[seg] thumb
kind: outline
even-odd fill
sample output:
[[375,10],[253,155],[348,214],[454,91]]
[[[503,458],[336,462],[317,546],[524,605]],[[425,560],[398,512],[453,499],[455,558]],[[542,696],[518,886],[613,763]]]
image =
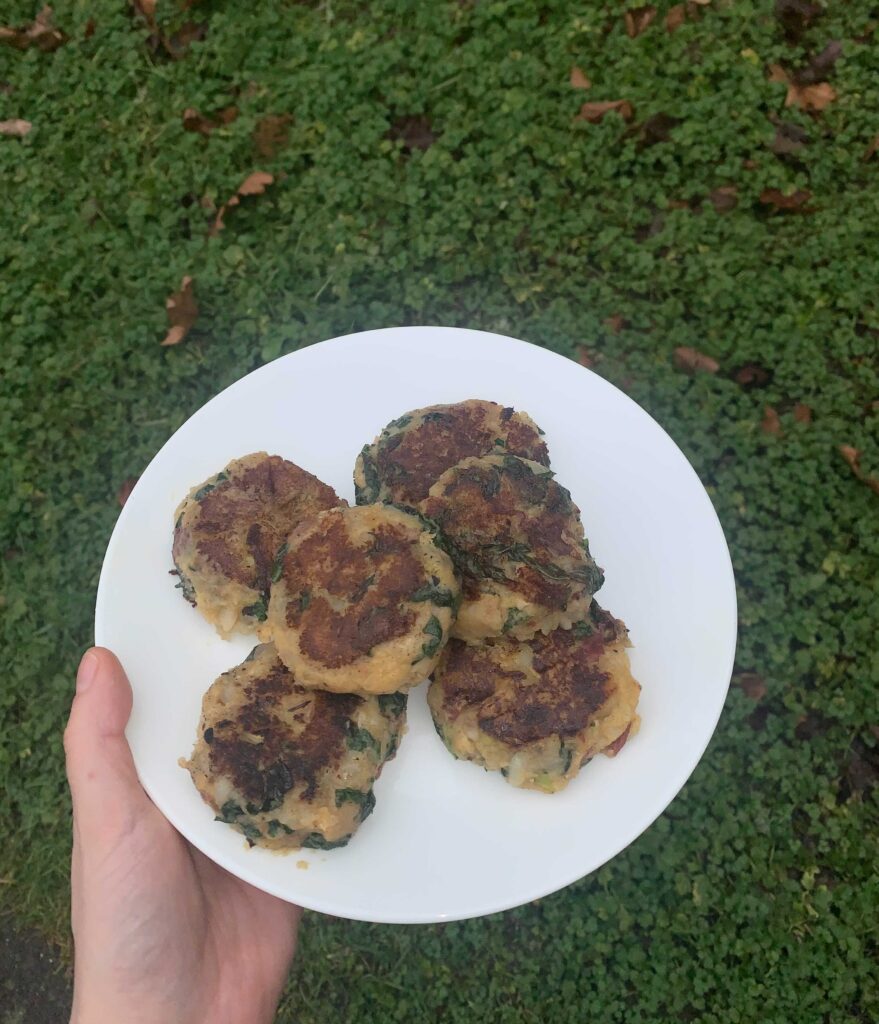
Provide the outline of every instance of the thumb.
[[127,829],[139,813],[149,802],[138,780],[131,753],[124,732],[132,708],[132,691],[127,677],[116,656],[104,648],[93,648],[85,653],[79,667],[76,692],[64,737],[67,775],[72,795],[75,825],[81,838],[87,842],[89,837],[102,833],[116,834]]

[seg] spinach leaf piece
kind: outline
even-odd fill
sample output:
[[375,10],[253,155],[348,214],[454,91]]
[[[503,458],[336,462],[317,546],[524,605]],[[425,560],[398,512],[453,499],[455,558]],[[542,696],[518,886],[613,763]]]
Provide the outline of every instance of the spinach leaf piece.
[[398,718],[404,712],[407,706],[408,694],[401,692],[388,693],[377,696],[380,709],[384,714],[390,714]]
[[357,726],[354,722],[349,719],[347,725],[347,733],[346,742],[349,749],[356,751],[373,750],[378,758],[381,756],[381,747],[377,739],[367,729]]
[[324,836],[319,833],[313,832],[308,835],[302,843],[302,848],[307,848],[325,850],[329,850],[346,846],[351,839],[351,835],[345,836],[338,840],[334,841],[328,841]]

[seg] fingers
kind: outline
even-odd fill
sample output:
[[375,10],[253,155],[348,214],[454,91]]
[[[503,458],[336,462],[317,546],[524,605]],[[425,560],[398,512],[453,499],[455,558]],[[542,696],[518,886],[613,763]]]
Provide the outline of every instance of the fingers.
[[82,842],[88,847],[90,838],[126,829],[149,802],[139,783],[124,731],[132,706],[132,695],[129,682],[118,660],[109,650],[94,647],[83,656],[77,677],[77,689],[64,737],[67,773],[73,800],[75,828]]

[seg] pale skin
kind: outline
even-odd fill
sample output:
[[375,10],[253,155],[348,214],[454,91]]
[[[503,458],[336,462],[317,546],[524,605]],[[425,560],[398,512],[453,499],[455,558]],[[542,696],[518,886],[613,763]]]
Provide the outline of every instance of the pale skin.
[[76,694],[64,738],[68,776],[73,800],[72,923],[75,948],[74,993],[71,1024],[148,1024],[265,1024],[272,1021],[295,949],[300,909],[259,891],[226,872],[189,845],[154,806],[140,785],[124,732],[132,704],[131,688],[120,664],[111,651],[96,648],[86,652],[79,669]]

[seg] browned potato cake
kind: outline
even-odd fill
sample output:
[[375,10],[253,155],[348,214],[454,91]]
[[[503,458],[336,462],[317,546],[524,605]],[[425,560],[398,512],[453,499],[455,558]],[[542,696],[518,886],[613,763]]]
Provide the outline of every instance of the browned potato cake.
[[538,632],[569,627],[587,614],[592,594],[603,584],[603,574],[590,557],[577,505],[545,466],[507,454],[466,459],[445,472],[431,488],[428,498],[420,505],[421,511],[438,525],[463,580],[463,602],[451,635],[475,643],[492,636],[507,635],[524,641]]
[[277,552],[290,532],[304,519],[326,509],[347,504],[327,485],[289,461],[260,452],[231,461],[221,473],[192,489],[176,511],[172,555],[183,594],[224,637],[235,631],[254,632],[265,619],[272,572]]
[[190,761],[181,760],[206,802],[217,812],[217,819],[233,826],[245,835],[250,843],[281,850],[304,847],[328,849],[345,845],[376,804],[372,786],[387,760],[394,756],[405,723],[406,695],[400,694],[367,698],[308,690],[297,684],[271,644],[256,647],[246,661],[218,678],[204,696],[197,740]]
[[632,677],[625,648],[629,646],[625,625],[592,603],[589,618],[569,630],[557,630],[524,643],[502,638],[477,646],[452,639],[444,652],[428,692],[428,701],[437,731],[453,755],[502,772],[509,784],[552,793],[564,788],[590,758],[601,752],[613,757],[641,724],[636,709],[641,687]]
[[448,637],[461,592],[450,557],[437,547],[430,532],[417,517],[390,506],[373,505],[325,511],[291,533],[271,594],[267,626],[280,656],[302,685],[346,693],[389,693],[410,687],[430,674]]
[[389,423],[371,445],[365,445],[357,460],[354,473],[356,500],[358,505],[387,501],[414,507],[426,497],[430,488],[447,469],[466,458],[496,452],[509,452],[549,466],[549,456],[539,428],[528,415],[492,402],[473,399],[450,405],[436,405],[412,411]]

